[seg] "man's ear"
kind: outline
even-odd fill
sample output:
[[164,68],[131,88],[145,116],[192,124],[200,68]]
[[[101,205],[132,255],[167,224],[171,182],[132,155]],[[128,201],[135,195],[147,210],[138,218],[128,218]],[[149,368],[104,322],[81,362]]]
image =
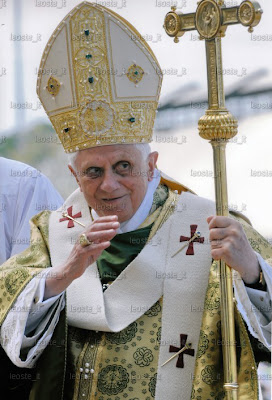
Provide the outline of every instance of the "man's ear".
[[69,163],[68,167],[71,172],[74,176],[78,184],[81,191],[82,191],[81,189],[81,185],[79,180],[78,177],[77,172],[73,169],[71,165]]
[[150,153],[148,157],[148,181],[151,181],[153,178],[153,176],[156,165],[158,158],[158,153],[159,152],[155,151],[151,153]]

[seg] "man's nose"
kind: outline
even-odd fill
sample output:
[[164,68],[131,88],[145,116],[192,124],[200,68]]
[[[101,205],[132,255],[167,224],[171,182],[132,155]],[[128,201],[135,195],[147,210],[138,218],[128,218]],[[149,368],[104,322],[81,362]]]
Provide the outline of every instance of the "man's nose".
[[106,171],[104,174],[102,184],[101,182],[100,189],[102,190],[109,193],[112,192],[120,187],[117,176],[115,175],[113,171]]

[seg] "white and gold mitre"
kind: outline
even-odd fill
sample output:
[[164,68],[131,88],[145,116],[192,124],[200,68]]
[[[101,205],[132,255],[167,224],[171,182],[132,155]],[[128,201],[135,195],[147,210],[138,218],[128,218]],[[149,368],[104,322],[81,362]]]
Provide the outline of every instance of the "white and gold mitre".
[[130,23],[114,12],[96,3],[83,2],[73,9],[62,21],[49,39],[43,54],[39,70],[37,85],[37,93],[61,141],[66,152],[72,152],[96,146],[124,143],[138,143],[151,142],[155,117],[162,81],[162,73],[157,60],[150,47]]

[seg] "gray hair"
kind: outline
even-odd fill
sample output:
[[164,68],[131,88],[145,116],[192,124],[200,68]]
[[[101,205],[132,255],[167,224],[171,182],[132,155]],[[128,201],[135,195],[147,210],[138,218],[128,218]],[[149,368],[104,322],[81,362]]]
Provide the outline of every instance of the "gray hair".
[[[146,161],[151,151],[151,148],[149,143],[137,143],[135,144],[131,144],[141,152],[143,160]],[[75,171],[76,169],[75,162],[77,157],[80,150],[77,151],[69,154],[68,155],[69,164]]]

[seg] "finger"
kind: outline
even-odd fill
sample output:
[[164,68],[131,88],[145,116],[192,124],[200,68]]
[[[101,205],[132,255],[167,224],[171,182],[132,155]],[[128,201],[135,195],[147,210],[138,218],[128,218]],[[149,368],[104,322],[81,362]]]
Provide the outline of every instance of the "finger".
[[218,248],[220,249],[214,249],[211,251],[211,255],[214,260],[219,260],[223,258],[223,254],[222,249]]
[[221,240],[222,240],[226,238],[228,234],[228,232],[227,228],[212,228],[210,231],[209,237],[210,241]]
[[231,218],[222,216],[213,216],[209,223],[209,229],[216,228],[225,228],[229,226],[233,221]]
[[207,219],[208,225],[210,222],[214,217],[215,216],[213,216],[209,216]]
[[213,249],[222,248],[223,245],[222,240],[218,239],[220,240],[213,240],[209,243],[211,243],[211,248]]
[[90,230],[86,232],[86,234],[90,232],[100,231],[105,230],[113,229],[117,229],[120,227],[120,223],[118,221],[112,221],[114,222],[109,222],[93,223],[95,224],[91,225]]
[[102,222],[109,222],[118,221],[118,216],[116,215],[111,215],[107,216],[103,216],[96,219],[93,223],[94,224]]
[[94,232],[88,232],[86,235],[87,239],[90,241],[95,243],[98,242],[108,241],[112,239],[117,233],[118,232],[114,229],[109,229],[109,230]]

